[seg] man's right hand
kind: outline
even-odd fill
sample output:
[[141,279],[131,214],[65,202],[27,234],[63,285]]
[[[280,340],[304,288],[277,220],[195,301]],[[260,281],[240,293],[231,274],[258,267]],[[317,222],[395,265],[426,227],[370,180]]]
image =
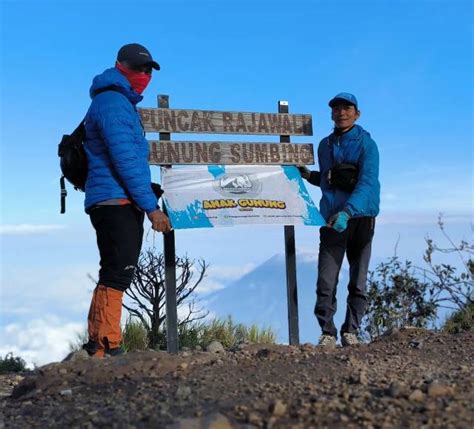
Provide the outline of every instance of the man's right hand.
[[152,229],[156,231],[165,233],[170,231],[171,230],[171,226],[168,217],[160,210],[158,209],[154,211],[147,214],[148,217],[152,225]]

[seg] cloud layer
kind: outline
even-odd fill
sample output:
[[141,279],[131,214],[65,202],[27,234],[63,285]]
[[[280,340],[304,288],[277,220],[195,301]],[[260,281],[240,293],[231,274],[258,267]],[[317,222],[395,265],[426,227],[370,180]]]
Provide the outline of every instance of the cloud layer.
[[25,323],[12,323],[0,328],[0,356],[4,356],[11,351],[16,356],[21,356],[26,362],[29,368],[36,366],[40,366],[50,362],[60,361],[66,356],[70,349],[70,343],[74,343],[78,340],[78,335],[84,331],[84,324],[63,319],[51,314],[48,314],[43,317],[35,319]]
[[53,224],[47,225],[21,224],[5,224],[0,226],[0,235],[8,235],[12,236],[19,235],[35,235],[48,234],[48,233],[64,229],[66,226]]

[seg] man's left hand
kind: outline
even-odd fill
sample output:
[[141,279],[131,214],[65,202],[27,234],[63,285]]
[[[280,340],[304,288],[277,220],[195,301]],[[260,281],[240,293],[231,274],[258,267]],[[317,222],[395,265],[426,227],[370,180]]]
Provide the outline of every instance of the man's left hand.
[[340,233],[346,230],[348,223],[348,221],[350,218],[349,214],[345,211],[340,211],[334,215],[330,218],[327,224],[328,227],[331,227]]
[[307,180],[310,178],[311,174],[311,172],[306,166],[302,165],[298,165],[296,166],[300,173],[302,178],[306,179]]

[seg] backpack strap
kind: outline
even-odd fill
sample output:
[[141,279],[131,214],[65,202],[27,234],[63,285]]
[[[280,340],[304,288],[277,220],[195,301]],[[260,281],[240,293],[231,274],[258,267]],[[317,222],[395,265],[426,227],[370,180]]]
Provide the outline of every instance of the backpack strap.
[[77,135],[80,131],[81,127],[84,126],[86,117],[85,116],[82,120],[72,133],[71,135]]
[[65,212],[66,207],[65,202],[66,204],[67,191],[65,187],[65,177],[63,176],[61,176],[60,181],[60,190],[61,188],[60,195],[60,201],[61,207],[60,214],[64,214]]

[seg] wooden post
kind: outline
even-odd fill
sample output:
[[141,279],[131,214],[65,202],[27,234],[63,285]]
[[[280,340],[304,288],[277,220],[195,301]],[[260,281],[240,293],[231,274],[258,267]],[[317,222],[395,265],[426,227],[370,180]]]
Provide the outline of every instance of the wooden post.
[[[167,351],[170,353],[178,353],[177,305],[176,288],[176,276],[175,253],[175,239],[174,230],[170,232],[163,234],[163,241],[165,268],[166,307],[166,323],[167,345]],[[165,95],[158,95],[158,108],[169,108],[169,96]],[[170,140],[170,133],[159,133],[159,140]],[[165,205],[162,203],[163,212],[167,214]]]
[[[289,336],[289,345],[299,345],[299,340],[298,307],[297,290],[296,262],[295,247],[295,230],[293,225],[284,225],[285,252],[286,269],[287,291],[288,320]],[[278,101],[278,113],[289,113],[288,101]],[[286,135],[280,135],[280,143],[290,143],[290,136]]]

